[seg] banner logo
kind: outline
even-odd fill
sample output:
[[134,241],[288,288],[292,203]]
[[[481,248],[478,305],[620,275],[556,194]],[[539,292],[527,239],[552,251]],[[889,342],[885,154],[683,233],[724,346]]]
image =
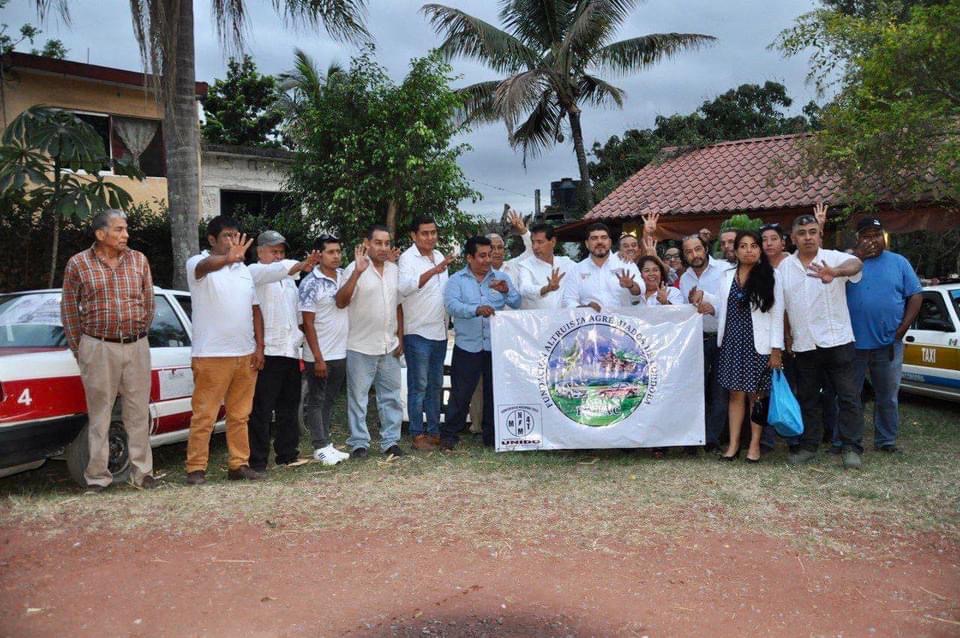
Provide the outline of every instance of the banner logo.
[[609,426],[628,418],[642,403],[649,403],[655,393],[657,382],[657,371],[646,339],[633,322],[618,316],[599,314],[578,317],[557,329],[548,341],[540,359],[538,378],[541,399],[548,408],[555,406],[566,417],[578,424],[595,427]]

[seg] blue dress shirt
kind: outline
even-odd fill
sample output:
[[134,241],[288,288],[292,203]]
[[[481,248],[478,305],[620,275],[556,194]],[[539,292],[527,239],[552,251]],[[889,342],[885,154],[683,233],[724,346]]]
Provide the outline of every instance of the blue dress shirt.
[[[491,269],[479,283],[474,275],[467,266],[449,277],[444,292],[444,301],[447,312],[453,319],[455,334],[455,345],[461,349],[473,353],[491,350],[490,327],[490,318],[477,316],[477,307],[487,305],[500,312],[505,306],[519,308],[522,298],[509,276],[501,271]],[[493,279],[506,281],[509,288],[508,293],[504,294],[490,288],[490,284]]]

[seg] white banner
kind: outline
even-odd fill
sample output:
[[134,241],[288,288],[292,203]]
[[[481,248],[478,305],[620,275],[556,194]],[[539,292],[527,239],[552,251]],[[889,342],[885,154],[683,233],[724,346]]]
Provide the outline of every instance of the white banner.
[[496,451],[654,447],[704,445],[704,404],[702,318],[691,305],[650,307],[637,306],[610,313],[582,309],[513,311],[496,313],[491,322],[496,444]]

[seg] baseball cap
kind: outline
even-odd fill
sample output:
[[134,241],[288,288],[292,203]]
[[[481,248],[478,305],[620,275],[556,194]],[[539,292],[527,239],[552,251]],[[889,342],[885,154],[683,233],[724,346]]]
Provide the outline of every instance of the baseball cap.
[[282,244],[286,245],[287,243],[285,238],[278,232],[274,230],[268,230],[263,232],[257,237],[257,246],[274,246]]
[[856,233],[859,234],[865,230],[872,229],[882,230],[882,225],[879,219],[870,217],[866,217],[859,220],[856,227]]

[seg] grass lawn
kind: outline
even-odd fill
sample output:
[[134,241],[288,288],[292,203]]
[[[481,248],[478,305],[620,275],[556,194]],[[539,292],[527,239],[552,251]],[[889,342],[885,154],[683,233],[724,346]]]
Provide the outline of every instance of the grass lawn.
[[[654,537],[706,527],[720,531],[743,530],[778,536],[805,550],[888,552],[918,533],[932,532],[956,541],[960,515],[960,405],[916,398],[902,401],[901,443],[906,453],[891,455],[867,451],[862,471],[844,472],[838,457],[822,454],[815,464],[798,468],[788,467],[782,444],[759,465],[717,463],[712,456],[689,458],[675,452],[665,460],[655,461],[644,452],[598,451],[495,453],[484,449],[469,435],[457,453],[416,453],[388,461],[373,450],[370,459],[327,468],[313,462],[294,468],[273,469],[265,482],[240,484],[226,481],[226,447],[222,434],[214,438],[207,486],[192,488],[184,486],[185,443],[154,449],[156,473],[165,475],[165,485],[152,492],[119,485],[98,496],[86,496],[68,477],[64,463],[53,460],[40,469],[0,480],[0,517],[7,523],[53,534],[70,522],[92,529],[157,529],[181,532],[238,520],[296,532],[358,527],[416,534],[426,532],[504,548],[556,535],[595,549],[616,552]],[[335,415],[335,441],[341,444],[347,435],[342,405]],[[872,404],[868,404],[866,442],[872,442]],[[309,455],[309,439],[304,436],[302,450]]]

